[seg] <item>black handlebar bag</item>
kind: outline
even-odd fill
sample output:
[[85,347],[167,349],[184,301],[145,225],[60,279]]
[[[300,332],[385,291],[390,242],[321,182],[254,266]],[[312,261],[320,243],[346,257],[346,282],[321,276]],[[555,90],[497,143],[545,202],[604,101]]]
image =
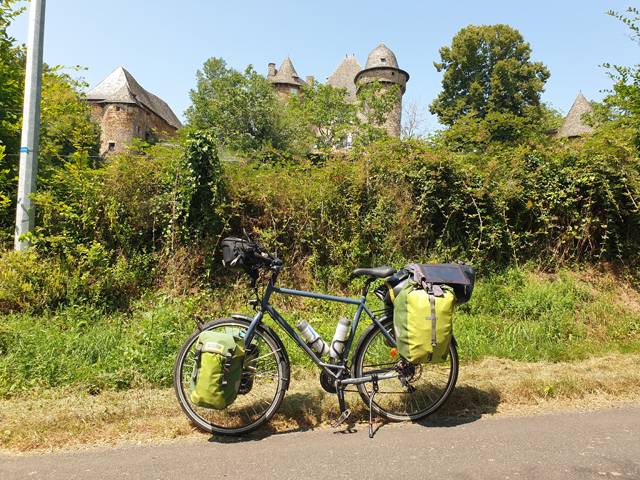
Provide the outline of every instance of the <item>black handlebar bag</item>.
[[245,253],[249,251],[251,247],[250,243],[247,240],[235,237],[227,237],[221,241],[221,245],[223,260],[223,265],[226,267],[240,267],[244,265],[243,258]]

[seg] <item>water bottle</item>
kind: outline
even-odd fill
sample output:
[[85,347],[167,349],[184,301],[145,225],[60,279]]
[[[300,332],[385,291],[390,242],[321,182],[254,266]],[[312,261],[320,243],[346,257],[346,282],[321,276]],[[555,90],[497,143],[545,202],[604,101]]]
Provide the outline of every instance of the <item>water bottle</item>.
[[329,353],[329,347],[315,330],[309,325],[307,321],[302,320],[296,324],[296,328],[300,331],[301,335],[308,345],[316,352],[321,356],[325,355]]
[[329,352],[330,357],[334,359],[338,359],[342,353],[344,349],[346,340],[348,335],[351,323],[349,319],[342,317],[339,321],[333,338],[331,344]]

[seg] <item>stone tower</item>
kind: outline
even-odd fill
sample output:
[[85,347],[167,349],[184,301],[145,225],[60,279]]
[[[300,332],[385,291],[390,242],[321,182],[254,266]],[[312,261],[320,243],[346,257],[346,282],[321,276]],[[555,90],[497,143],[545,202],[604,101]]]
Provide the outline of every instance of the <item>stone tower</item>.
[[279,69],[276,69],[274,63],[269,63],[267,79],[274,87],[280,98],[287,98],[291,95],[297,95],[300,91],[302,87],[306,82],[299,77],[290,58],[286,56]]
[[390,136],[400,137],[401,127],[402,97],[406,89],[406,84],[409,79],[409,74],[405,71],[400,69],[395,54],[387,47],[382,43],[369,54],[364,70],[359,71],[354,80],[358,93],[367,84],[377,81],[382,85],[383,89],[388,89],[394,85],[399,85],[399,90],[397,100],[394,106],[387,116],[384,127]]
[[111,153],[125,151],[135,137],[147,140],[171,136],[182,126],[179,120],[167,103],[155,95],[144,89],[126,69],[119,67],[114,71],[87,94],[86,98],[91,107],[93,119],[101,126],[101,139],[100,154],[105,155]]

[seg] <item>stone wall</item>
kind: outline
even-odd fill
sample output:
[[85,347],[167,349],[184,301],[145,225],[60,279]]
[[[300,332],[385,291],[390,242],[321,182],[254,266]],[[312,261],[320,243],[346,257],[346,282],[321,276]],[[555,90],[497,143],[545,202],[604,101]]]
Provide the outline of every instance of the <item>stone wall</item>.
[[301,89],[299,86],[287,84],[276,83],[272,85],[276,91],[278,98],[282,100],[287,100],[292,94],[295,95],[299,94]]
[[407,77],[405,73],[399,70],[391,69],[374,69],[362,71],[358,76],[357,81],[358,88],[370,83],[377,81],[381,83],[383,92],[388,91],[392,86],[397,85],[400,87],[395,104],[391,110],[387,115],[383,127],[390,136],[400,137],[401,131],[402,101],[403,95],[406,89]]
[[167,123],[160,117],[146,109],[134,104],[126,104],[112,103],[108,104],[92,103],[92,116],[101,125],[101,136],[100,155],[125,151],[134,138],[146,139],[161,138],[173,135],[177,130]]

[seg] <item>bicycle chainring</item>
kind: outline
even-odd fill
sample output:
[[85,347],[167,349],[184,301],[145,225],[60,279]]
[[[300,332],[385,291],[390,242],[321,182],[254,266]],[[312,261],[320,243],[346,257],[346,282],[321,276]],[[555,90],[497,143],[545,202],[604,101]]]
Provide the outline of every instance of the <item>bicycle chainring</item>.
[[322,387],[326,392],[334,394],[338,392],[335,385],[335,378],[329,374],[323,369],[320,373],[320,383]]

